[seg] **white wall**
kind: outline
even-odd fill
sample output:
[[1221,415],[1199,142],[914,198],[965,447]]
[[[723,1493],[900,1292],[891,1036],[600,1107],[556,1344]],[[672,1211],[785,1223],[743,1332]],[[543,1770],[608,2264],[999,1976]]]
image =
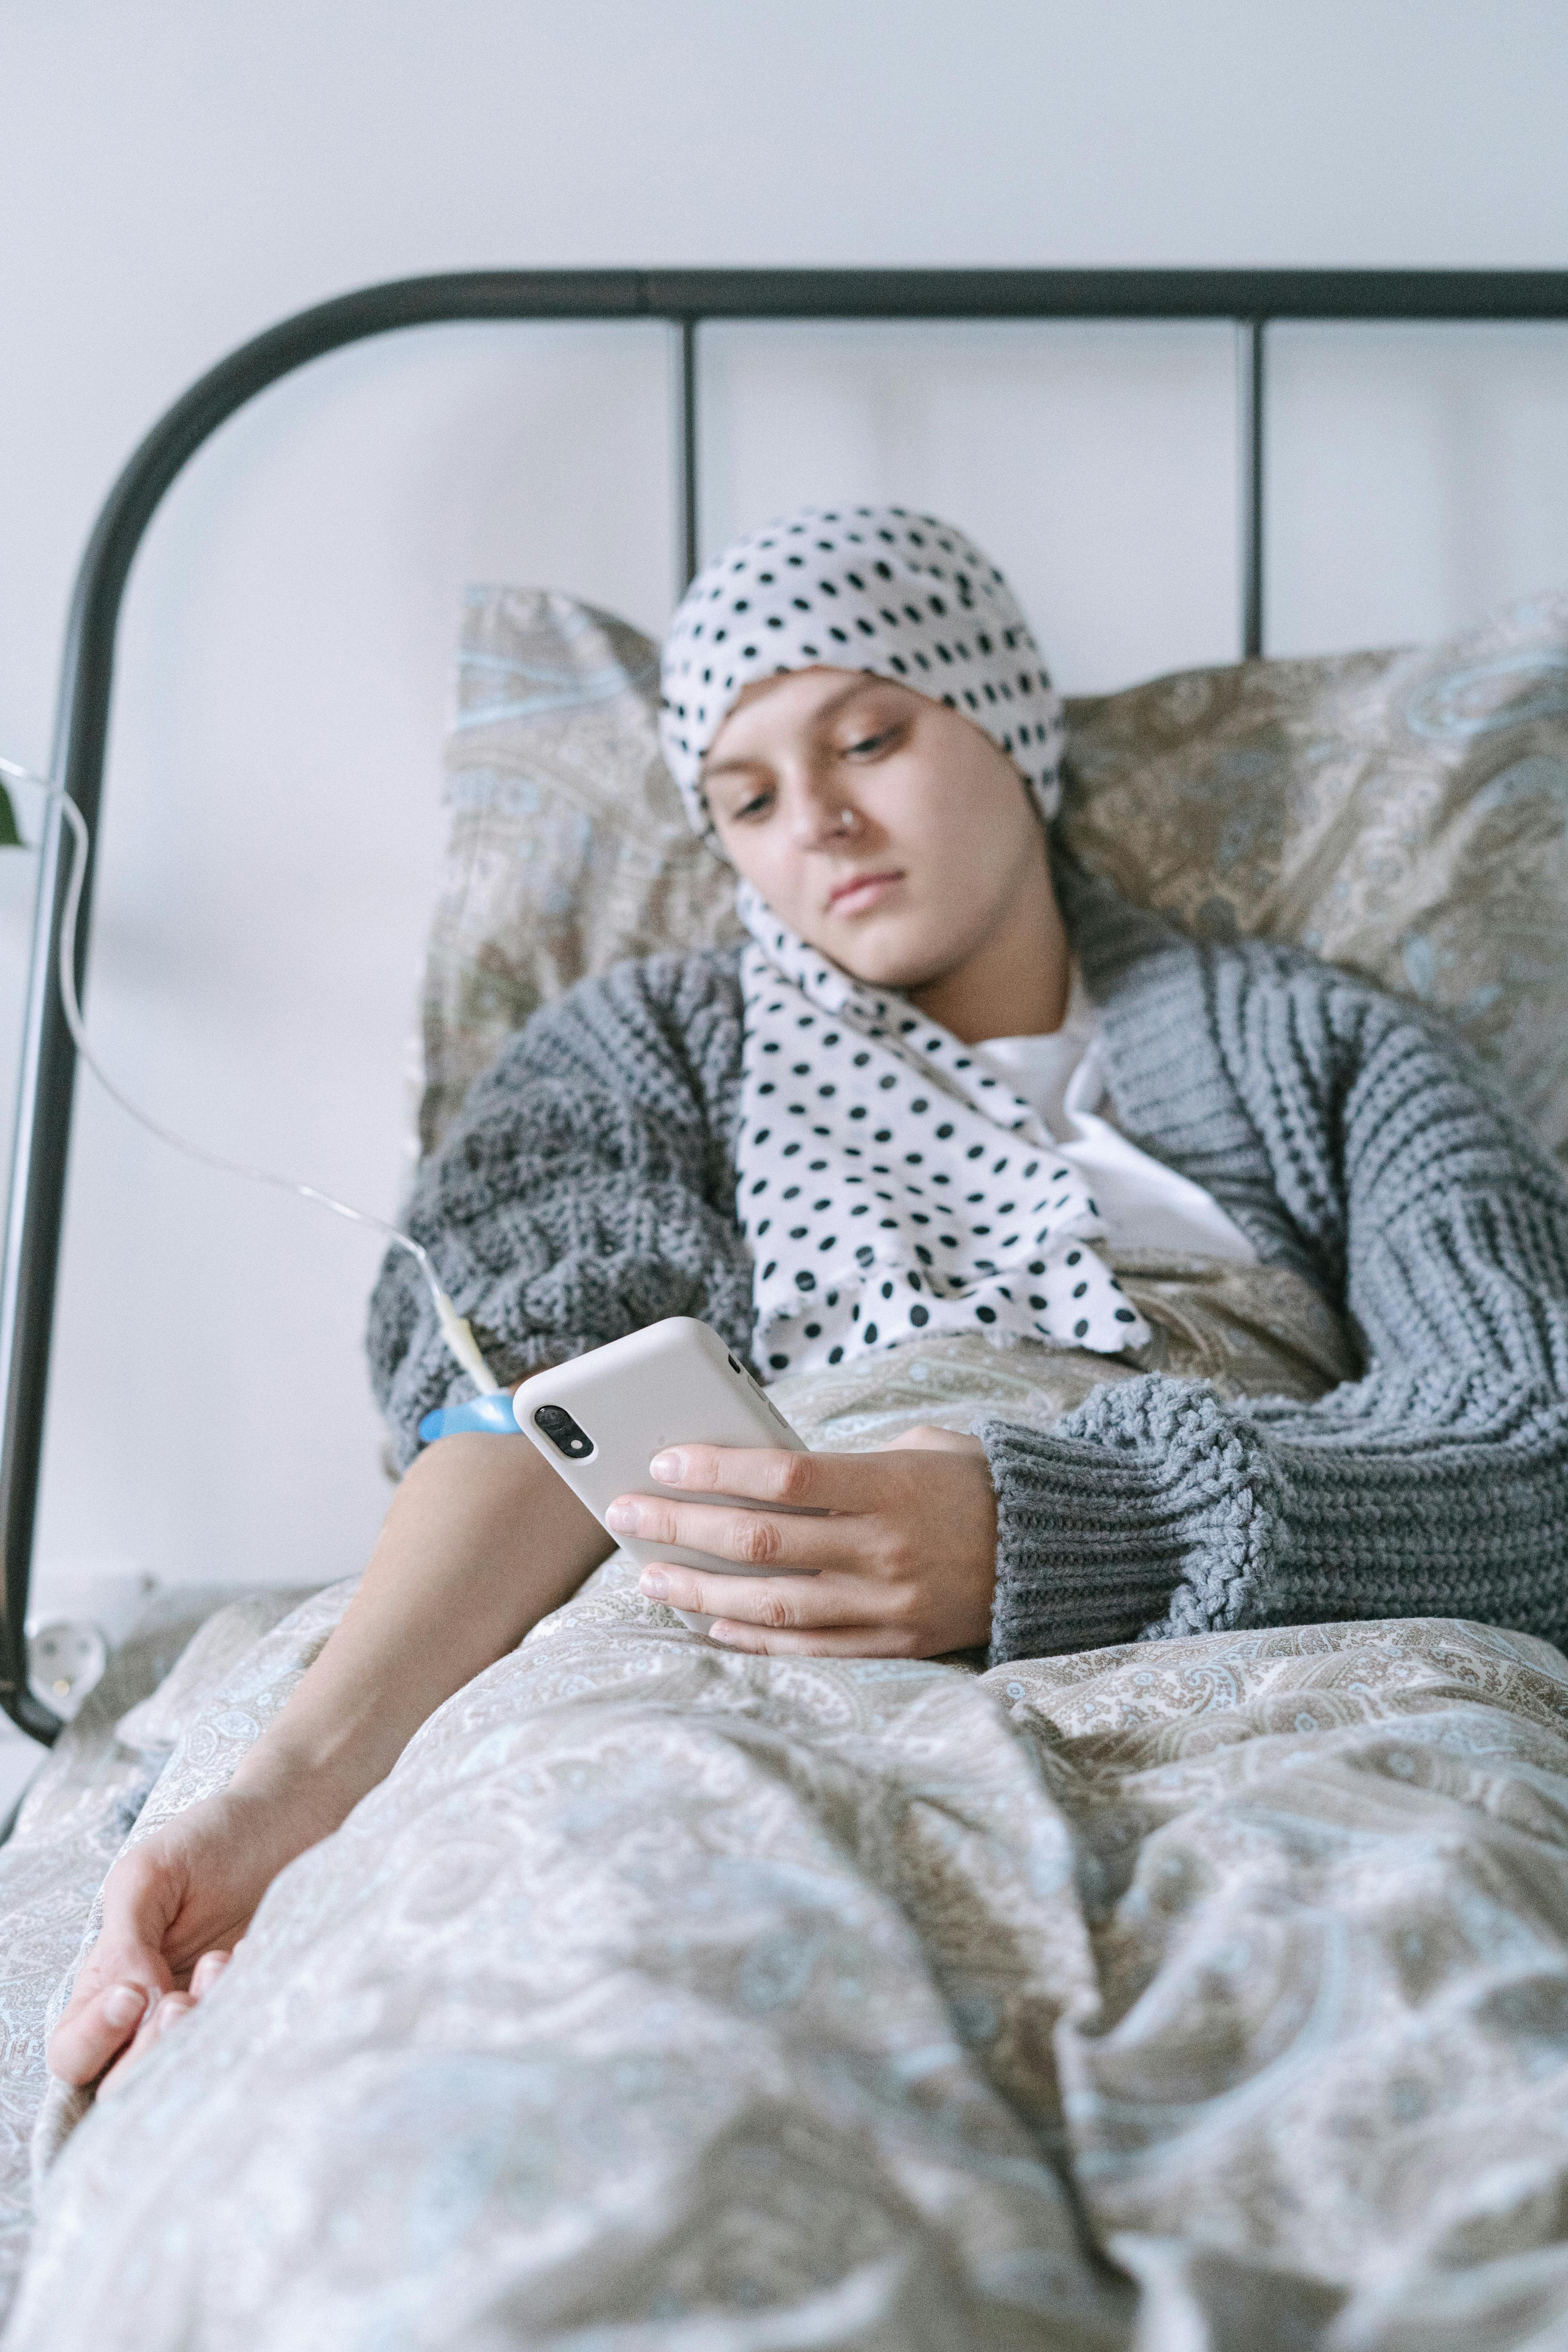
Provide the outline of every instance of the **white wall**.
[[[726,0],[12,0],[0,23],[0,750],[43,761],[68,578],[98,501],[136,437],[198,371],[276,317],[361,281],[463,265],[1076,263],[1562,265],[1568,209],[1568,16],[1555,0],[1126,1],[1115,7],[1041,0],[801,0],[768,11]],[[255,404],[201,454],[159,517],[135,575],[123,642],[91,1000],[102,1047],[133,1091],[217,1147],[295,1169],[389,1213],[399,1181],[405,1040],[438,830],[437,758],[456,592],[468,577],[554,581],[659,625],[675,583],[663,331],[655,328],[430,331],[327,361]],[[1230,348],[1219,329],[715,331],[704,368],[709,532],[815,490],[946,505],[989,541],[1033,604],[1068,688],[1230,652],[1236,604]],[[385,1499],[358,1344],[374,1246],[344,1226],[172,1160],[83,1086],[75,1141],[40,1538],[42,1588],[71,1564],[300,1580],[355,1565]],[[1418,634],[1568,572],[1568,337],[1355,333],[1280,338],[1273,438],[1272,641],[1279,649]],[[16,853],[0,858],[0,1040],[14,1044],[31,876]]]

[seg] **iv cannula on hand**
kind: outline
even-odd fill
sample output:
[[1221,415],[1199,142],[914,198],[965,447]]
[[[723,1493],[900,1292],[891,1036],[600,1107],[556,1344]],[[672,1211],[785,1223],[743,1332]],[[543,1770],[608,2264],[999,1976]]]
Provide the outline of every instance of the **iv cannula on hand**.
[[393,1223],[302,1181],[217,1154],[163,1126],[127,1097],[104,1070],[89,1041],[75,982],[76,940],[89,850],[88,828],[80,811],[61,787],[21,764],[0,756],[0,774],[36,788],[58,808],[71,834],[70,870],[60,933],[56,977],[66,1021],[78,1055],[121,1110],[167,1146],[211,1168],[296,1194],[340,1216],[374,1229],[416,1258],[431,1296],[441,1331],[453,1356],[485,1396],[500,1391],[468,1323],[438,1284],[427,1249]]

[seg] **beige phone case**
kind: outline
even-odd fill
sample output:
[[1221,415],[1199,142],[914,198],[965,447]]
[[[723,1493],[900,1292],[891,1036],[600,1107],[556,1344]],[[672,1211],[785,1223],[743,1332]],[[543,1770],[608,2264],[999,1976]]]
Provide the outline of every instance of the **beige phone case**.
[[[518,1424],[602,1525],[609,1505],[622,1493],[679,1494],[650,1478],[647,1463],[660,1448],[680,1443],[808,1450],[758,1383],[710,1328],[694,1318],[669,1318],[522,1381],[512,1396]],[[698,1549],[631,1538],[623,1547],[640,1565],[659,1559],[721,1574],[746,1575],[759,1572]],[[563,1452],[535,1418],[545,1407],[565,1412],[577,1425],[591,1450],[574,1454]],[[692,1630],[706,1632],[713,1619],[684,1611],[677,1612]],[[747,1498],[710,1496],[707,1501],[741,1501]]]

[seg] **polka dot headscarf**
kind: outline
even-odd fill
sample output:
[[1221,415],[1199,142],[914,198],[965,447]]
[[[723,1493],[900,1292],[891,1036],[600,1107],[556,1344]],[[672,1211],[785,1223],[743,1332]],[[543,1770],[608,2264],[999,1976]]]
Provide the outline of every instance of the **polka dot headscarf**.
[[804,508],[734,543],[694,579],[672,622],[662,654],[661,746],[695,830],[710,837],[712,828],[701,784],[701,761],[742,690],[758,678],[816,666],[863,671],[900,682],[968,716],[1014,761],[1046,821],[1056,814],[1065,729],[1062,709],[1030,629],[999,570],[959,531],[935,518],[889,507]]

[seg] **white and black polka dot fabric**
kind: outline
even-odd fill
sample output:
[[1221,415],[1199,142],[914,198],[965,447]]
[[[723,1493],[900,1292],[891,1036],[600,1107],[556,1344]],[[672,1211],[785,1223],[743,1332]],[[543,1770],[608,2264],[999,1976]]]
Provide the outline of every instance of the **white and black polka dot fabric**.
[[787,929],[748,884],[740,885],[737,905],[752,939],[742,959],[745,1017],[736,1213],[754,1261],[755,1360],[764,1378],[842,1362],[858,1353],[937,1333],[980,1331],[1003,1343],[1028,1337],[1112,1354],[1147,1342],[1151,1333],[1090,1243],[1106,1230],[1095,1202],[1032,1108],[974,1062],[961,1042],[895,995],[882,995],[852,979]]
[[1056,814],[1065,730],[1063,711],[1030,629],[999,570],[962,533],[935,518],[889,507],[812,508],[784,518],[734,543],[694,579],[671,624],[662,655],[661,747],[697,832],[712,834],[700,781],[701,763],[724,718],[744,688],[760,677],[820,665],[866,672],[900,682],[969,716],[1016,762],[1046,821]]

